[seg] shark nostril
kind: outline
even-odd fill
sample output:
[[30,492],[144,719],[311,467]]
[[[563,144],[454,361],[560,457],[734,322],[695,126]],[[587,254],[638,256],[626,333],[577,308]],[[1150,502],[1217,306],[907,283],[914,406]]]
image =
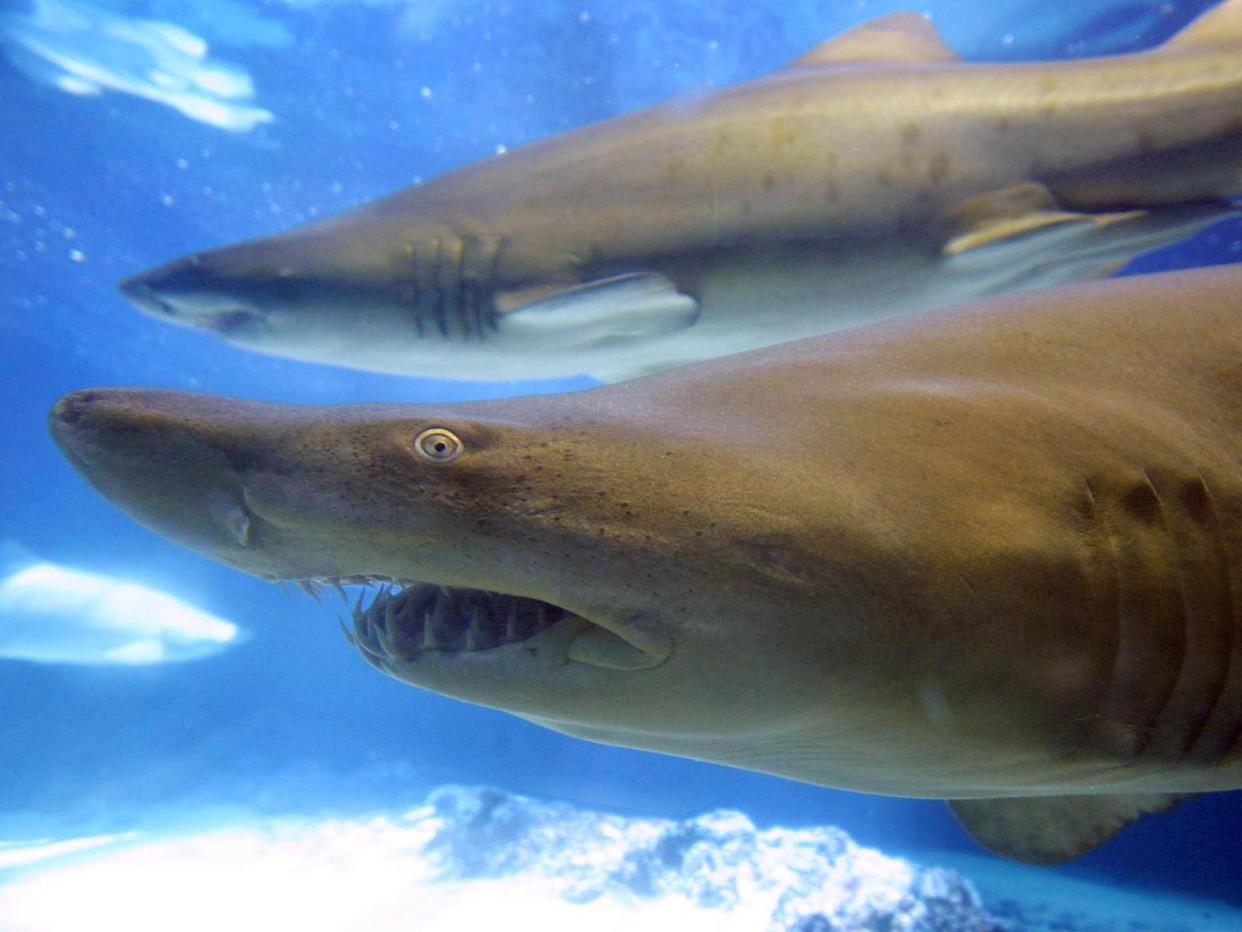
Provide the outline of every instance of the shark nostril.
[[92,405],[98,398],[98,393],[93,390],[82,390],[65,396],[58,401],[52,411],[52,422],[67,425],[74,425],[81,421],[88,407]]

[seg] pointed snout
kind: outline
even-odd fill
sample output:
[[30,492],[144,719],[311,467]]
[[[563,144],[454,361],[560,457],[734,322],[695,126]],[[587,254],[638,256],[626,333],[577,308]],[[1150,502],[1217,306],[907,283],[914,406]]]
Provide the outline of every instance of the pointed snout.
[[[139,522],[191,548],[221,559],[250,545],[251,521],[238,473],[239,435],[249,441],[252,456],[257,431],[238,430],[257,416],[258,404],[186,393],[131,389],[86,389],[62,397],[52,409],[49,419],[49,431],[66,457],[91,485]],[[224,429],[226,415],[232,429]]]
[[245,278],[228,274],[228,251],[221,251],[218,259],[216,253],[195,254],[146,271],[121,281],[118,286],[123,295],[140,311],[168,322],[215,331],[223,335],[234,335],[262,325],[265,315],[254,295],[248,294]]

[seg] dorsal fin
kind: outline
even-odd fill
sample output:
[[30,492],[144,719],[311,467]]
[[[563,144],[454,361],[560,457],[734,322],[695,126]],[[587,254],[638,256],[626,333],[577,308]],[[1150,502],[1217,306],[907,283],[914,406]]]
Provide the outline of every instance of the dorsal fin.
[[1220,4],[1206,11],[1161,45],[1158,50],[1182,50],[1195,47],[1242,45],[1242,0],[1224,0]]
[[786,67],[793,68],[857,62],[927,62],[960,60],[955,52],[947,46],[932,23],[920,14],[913,12],[901,12],[868,21],[814,47]]

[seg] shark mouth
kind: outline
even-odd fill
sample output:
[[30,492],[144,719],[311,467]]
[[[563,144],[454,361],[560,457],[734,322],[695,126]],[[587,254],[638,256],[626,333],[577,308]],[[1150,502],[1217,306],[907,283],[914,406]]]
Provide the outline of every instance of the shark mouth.
[[[490,591],[417,582],[402,583],[365,577],[297,581],[302,589],[316,596],[321,585],[330,585],[343,592],[342,583],[367,585],[352,603],[349,622],[341,621],[345,636],[372,666],[390,675],[431,657],[450,658],[466,655],[485,656],[506,647],[525,644],[533,650],[537,639],[546,643],[551,639],[563,644],[564,661],[583,663],[615,670],[635,670],[658,666],[671,652],[657,643],[635,644],[626,637],[559,606],[533,598]],[[369,592],[375,593],[368,603],[366,598]]]

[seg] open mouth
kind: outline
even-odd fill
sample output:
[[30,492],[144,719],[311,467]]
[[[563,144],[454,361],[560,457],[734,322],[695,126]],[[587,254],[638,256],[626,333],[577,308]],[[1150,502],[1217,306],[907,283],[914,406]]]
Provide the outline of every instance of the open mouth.
[[548,631],[564,646],[564,660],[617,670],[633,670],[654,667],[665,661],[670,651],[653,642],[640,645],[573,612],[538,599],[478,589],[363,577],[303,580],[297,584],[314,595],[321,585],[365,585],[351,606],[349,623],[342,623],[347,638],[375,668],[391,674],[396,666],[405,669],[430,655],[446,658],[465,655],[483,656],[518,644],[532,646]]
[[223,336],[238,336],[256,330],[267,321],[261,313],[238,307],[217,311],[203,317],[199,322],[199,326],[212,330]]

